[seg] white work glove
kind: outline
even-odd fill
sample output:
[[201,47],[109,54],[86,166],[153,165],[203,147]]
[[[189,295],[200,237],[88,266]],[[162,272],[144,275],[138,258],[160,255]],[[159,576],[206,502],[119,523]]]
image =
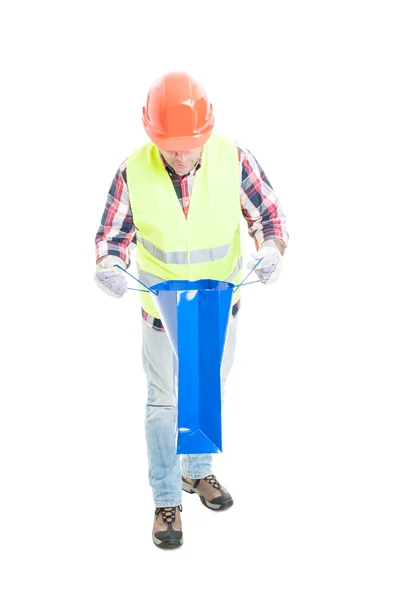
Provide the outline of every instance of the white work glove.
[[260,259],[262,259],[255,270],[256,273],[260,280],[264,284],[269,284],[275,282],[281,273],[282,267],[282,260],[283,258],[277,246],[273,240],[267,240],[257,252],[252,253],[253,260],[249,261],[247,267],[250,271]]
[[122,271],[118,267],[114,267],[114,265],[119,265],[126,270],[126,265],[123,260],[116,256],[108,255],[98,262],[95,273],[95,280],[98,285],[103,291],[111,296],[118,298],[121,298],[127,290],[128,285]]

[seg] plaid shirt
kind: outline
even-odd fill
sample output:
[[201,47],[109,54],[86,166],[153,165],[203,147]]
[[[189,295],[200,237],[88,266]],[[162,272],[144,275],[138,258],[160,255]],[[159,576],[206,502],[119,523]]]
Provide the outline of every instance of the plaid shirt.
[[[285,217],[280,204],[262,168],[255,158],[247,149],[242,147],[237,143],[238,154],[241,171],[241,188],[240,197],[242,213],[248,225],[248,233],[254,240],[257,251],[265,240],[275,238],[282,240],[287,246],[288,238]],[[113,180],[109,191],[105,208],[95,240],[97,261],[107,255],[113,255],[119,257],[130,266],[130,250],[136,245],[136,236],[127,183],[127,158],[120,166]],[[188,174],[181,176],[175,173],[161,155],[165,168],[169,174],[186,218],[190,204],[190,197],[196,172],[201,166],[201,157],[192,171]],[[164,331],[161,320],[151,316],[142,309],[142,317],[153,328]],[[236,315],[240,307],[240,300],[232,308],[232,317]]]

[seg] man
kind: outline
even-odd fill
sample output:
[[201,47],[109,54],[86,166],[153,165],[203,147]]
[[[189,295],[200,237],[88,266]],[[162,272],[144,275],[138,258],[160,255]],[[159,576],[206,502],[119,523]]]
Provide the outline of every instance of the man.
[[[263,284],[270,284],[279,276],[288,236],[283,212],[277,197],[257,160],[249,151],[232,140],[213,134],[214,118],[213,109],[202,86],[184,72],[166,73],[151,86],[143,113],[143,125],[151,141],[133,153],[119,168],[112,183],[96,240],[97,264],[95,278],[102,290],[119,299],[127,291],[127,282],[121,270],[114,266],[128,267],[130,263],[130,244],[137,248],[138,278],[149,286],[170,279],[195,280],[208,278],[239,283],[242,279],[242,261],[240,241],[240,222],[243,214],[257,249],[247,266],[250,270],[262,259],[255,271]],[[145,424],[149,467],[149,480],[153,493],[155,513],[152,535],[154,543],[161,548],[175,548],[182,544],[181,510],[182,490],[198,494],[205,507],[214,510],[224,510],[233,504],[232,497],[212,472],[212,455],[183,455],[181,462],[175,448],[176,416],[176,398],[174,386],[173,351],[150,293],[141,293],[143,365],[148,381],[148,393]],[[240,299],[238,291],[234,296],[222,367],[222,392],[233,361]]]

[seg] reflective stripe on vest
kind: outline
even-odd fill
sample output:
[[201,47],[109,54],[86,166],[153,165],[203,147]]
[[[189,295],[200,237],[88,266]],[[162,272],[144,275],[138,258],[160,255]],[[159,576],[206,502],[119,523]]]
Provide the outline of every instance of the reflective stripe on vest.
[[142,237],[137,230],[137,241],[156,259],[166,264],[183,264],[207,262],[217,260],[226,256],[230,250],[232,242],[215,248],[195,250],[190,252],[165,252],[147,240],[142,238]]
[[[156,285],[165,281],[165,280],[155,276],[149,273],[142,271],[138,269],[138,273],[137,278],[149,287]],[[243,266],[243,258],[241,257],[238,262],[234,269],[229,276],[223,279],[228,282],[233,282],[233,280],[240,272]]]
[[[166,280],[186,280],[213,279],[240,283],[241,269],[240,221],[242,217],[240,201],[241,174],[236,143],[232,140],[212,134],[203,149],[201,166],[195,173],[188,214],[186,218],[169,175],[163,164],[157,147],[150,142],[132,154],[127,162],[127,179],[133,219],[137,234],[137,263],[145,284],[150,285]],[[144,310],[154,317],[160,318],[150,293],[141,293],[141,300]],[[240,294],[239,290],[234,296],[234,303]]]

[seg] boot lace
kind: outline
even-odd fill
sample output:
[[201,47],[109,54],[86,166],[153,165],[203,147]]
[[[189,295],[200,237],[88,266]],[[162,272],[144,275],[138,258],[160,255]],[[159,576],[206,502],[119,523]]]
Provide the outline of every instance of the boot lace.
[[177,507],[182,513],[182,505],[178,505],[180,506],[170,507],[162,507],[156,508],[155,513],[157,515],[161,514],[163,522],[167,525],[174,523],[175,523],[176,515],[176,511]]
[[212,474],[210,475],[205,477],[204,480],[218,490],[221,488],[221,485],[214,474]]

